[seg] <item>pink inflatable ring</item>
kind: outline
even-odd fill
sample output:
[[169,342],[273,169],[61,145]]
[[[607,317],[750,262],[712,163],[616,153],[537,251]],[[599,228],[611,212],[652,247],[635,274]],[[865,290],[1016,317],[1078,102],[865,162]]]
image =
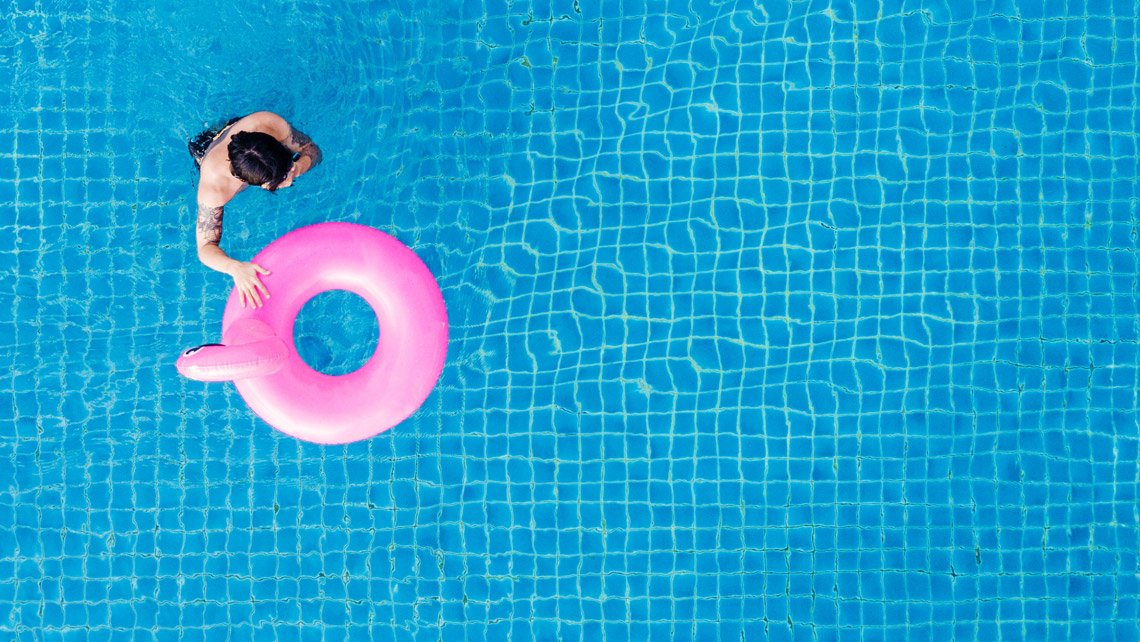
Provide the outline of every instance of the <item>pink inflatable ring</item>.
[[[411,250],[387,234],[370,227],[348,223],[323,223],[295,230],[271,243],[252,261],[272,271],[261,279],[271,294],[262,308],[241,307],[238,290],[231,291],[222,322],[223,344],[209,344],[184,351],[176,365],[181,375],[203,381],[233,381],[250,408],[268,423],[284,433],[306,441],[333,445],[367,439],[403,421],[421,405],[438,381],[444,364],[448,337],[448,323],[441,291],[427,267]],[[352,292],[367,300],[377,316],[380,340],[370,360],[357,371],[337,377],[316,372],[298,356],[293,340],[294,321],[304,304],[319,293],[336,289]]]

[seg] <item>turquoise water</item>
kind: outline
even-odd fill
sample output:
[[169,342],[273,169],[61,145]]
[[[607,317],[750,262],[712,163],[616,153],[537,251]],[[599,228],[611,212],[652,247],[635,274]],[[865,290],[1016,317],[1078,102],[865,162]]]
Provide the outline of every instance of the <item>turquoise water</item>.
[[[1138,630],[1137,498],[1137,6],[1123,2],[523,2],[161,3],[0,1],[0,311],[0,405],[0,638],[22,640],[979,640],[1137,640]],[[222,249],[245,260],[289,229],[331,219],[374,225],[411,246],[439,279],[452,323],[447,365],[436,391],[410,420],[368,441],[333,448],[294,441],[255,418],[231,386],[182,380],[172,365],[182,348],[217,340],[229,280],[200,266],[192,248],[195,173],[184,142],[210,122],[262,108],[279,112],[323,147],[325,163],[276,196],[250,189],[227,208]],[[331,294],[307,309],[296,340],[316,368],[347,369],[375,340],[375,324],[351,298]]]

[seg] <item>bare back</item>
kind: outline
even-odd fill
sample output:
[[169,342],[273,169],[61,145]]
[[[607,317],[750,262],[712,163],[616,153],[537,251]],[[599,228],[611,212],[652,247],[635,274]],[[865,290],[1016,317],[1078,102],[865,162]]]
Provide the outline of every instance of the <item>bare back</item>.
[[200,163],[200,179],[198,187],[197,199],[199,206],[216,207],[224,206],[238,193],[247,188],[248,184],[234,176],[231,172],[228,147],[233,135],[239,131],[262,131],[256,128],[256,114],[252,114],[235,121],[210,143]]

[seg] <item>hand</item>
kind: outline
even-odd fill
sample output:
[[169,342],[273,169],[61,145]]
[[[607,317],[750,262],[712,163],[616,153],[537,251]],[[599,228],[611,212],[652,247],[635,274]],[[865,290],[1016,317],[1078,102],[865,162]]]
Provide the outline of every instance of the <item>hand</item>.
[[313,160],[311,156],[306,154],[301,156],[293,165],[291,171],[294,179],[308,172],[313,166]]
[[[278,184],[277,189],[286,188],[292,186],[295,178],[303,172],[299,171],[296,162],[287,173],[285,178]],[[268,189],[268,183],[262,185],[262,187]]]
[[259,279],[259,275],[270,275],[270,271],[252,262],[239,262],[230,272],[240,296],[242,307],[246,307],[247,300],[254,307],[262,307],[262,294],[266,300],[270,296],[266,288]]

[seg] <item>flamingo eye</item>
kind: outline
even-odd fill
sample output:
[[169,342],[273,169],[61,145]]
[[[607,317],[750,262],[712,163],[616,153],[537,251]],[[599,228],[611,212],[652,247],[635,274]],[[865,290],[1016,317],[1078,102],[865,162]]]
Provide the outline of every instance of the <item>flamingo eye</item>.
[[195,347],[189,349],[184,352],[182,356],[188,356],[193,354],[197,352],[206,347],[216,346],[220,346],[224,344],[213,343],[205,344]]

